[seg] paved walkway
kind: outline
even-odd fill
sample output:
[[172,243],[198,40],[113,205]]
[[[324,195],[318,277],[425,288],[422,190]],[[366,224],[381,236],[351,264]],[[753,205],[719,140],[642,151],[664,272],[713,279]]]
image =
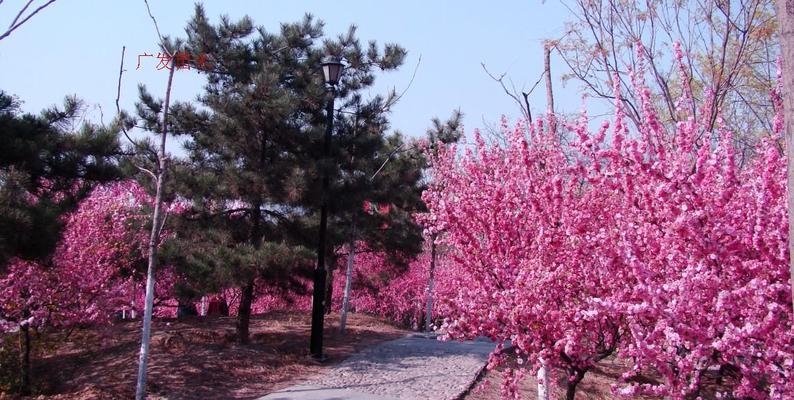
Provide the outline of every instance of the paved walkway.
[[412,335],[372,347],[345,360],[325,373],[311,378],[302,384],[290,387],[263,397],[258,400],[340,400],[455,399],[467,390],[486,363],[494,344],[488,341],[460,342],[449,341],[445,342],[419,335]]

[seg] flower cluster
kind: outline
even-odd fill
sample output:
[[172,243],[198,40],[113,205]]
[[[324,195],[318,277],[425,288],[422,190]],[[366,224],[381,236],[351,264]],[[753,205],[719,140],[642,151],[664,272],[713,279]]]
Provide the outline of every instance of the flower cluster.
[[[65,216],[62,237],[51,260],[47,265],[15,259],[11,260],[8,271],[0,280],[0,319],[3,330],[14,330],[21,322],[38,326],[65,326],[77,324],[109,322],[117,311],[133,308],[138,312],[142,311],[144,287],[138,269],[147,256],[148,230],[146,225],[148,218],[143,207],[152,201],[142,187],[131,180],[97,187],[83,200],[75,211]],[[177,278],[168,267],[158,272],[157,296],[161,303],[172,303],[171,290]],[[174,307],[163,307],[157,310],[159,316],[170,316],[176,312],[175,304],[168,304]],[[170,212],[179,211],[177,206],[169,206]]]

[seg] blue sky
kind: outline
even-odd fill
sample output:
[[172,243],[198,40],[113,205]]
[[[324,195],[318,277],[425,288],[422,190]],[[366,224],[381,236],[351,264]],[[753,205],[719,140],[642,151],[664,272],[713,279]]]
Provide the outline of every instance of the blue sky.
[[[493,73],[507,72],[517,87],[528,89],[542,73],[542,39],[559,37],[563,33],[565,22],[571,19],[565,6],[555,1],[542,2],[537,0],[491,2],[475,1],[253,1],[229,1],[207,0],[204,4],[208,15],[215,21],[224,13],[235,19],[246,14],[268,30],[277,31],[281,22],[297,21],[307,11],[326,22],[326,34],[342,33],[351,24],[357,24],[360,39],[399,43],[410,52],[401,71],[379,75],[377,89],[380,93],[393,86],[400,91],[408,85],[420,56],[421,60],[413,84],[391,114],[392,128],[412,136],[422,136],[433,116],[445,118],[456,108],[464,112],[467,133],[485,123],[496,123],[503,114],[513,119],[520,114],[518,108],[482,70],[483,61]],[[137,83],[145,83],[152,93],[163,95],[167,72],[155,70],[155,59],[143,59],[141,69],[135,70],[138,54],[158,52],[157,37],[142,0],[58,0],[0,43],[0,88],[24,100],[24,111],[35,112],[61,101],[64,95],[76,94],[90,105],[89,119],[100,120],[100,107],[107,123],[115,113],[116,86],[122,45],[127,47],[121,103],[123,108],[133,111]],[[149,0],[150,5],[164,35],[183,36],[186,22],[192,14],[194,1],[176,0]],[[559,79],[564,66],[553,59],[557,111],[578,111],[581,106],[580,87],[573,81],[564,87]],[[179,100],[191,100],[200,92],[204,79],[194,71],[179,71],[175,78],[173,96]],[[5,0],[0,6],[0,26],[7,26],[25,0]],[[545,110],[545,95],[542,82],[531,98],[533,115]]]

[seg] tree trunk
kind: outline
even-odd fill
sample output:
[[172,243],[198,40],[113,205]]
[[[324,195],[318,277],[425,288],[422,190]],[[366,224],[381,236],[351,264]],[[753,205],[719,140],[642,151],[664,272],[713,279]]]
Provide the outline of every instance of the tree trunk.
[[[557,125],[555,110],[551,72],[550,61],[550,57],[551,43],[544,43],[544,71],[546,88],[547,110],[547,116],[549,119],[549,128],[552,132],[556,132],[556,123]],[[548,400],[551,390],[550,383],[548,377],[549,371],[543,359],[540,359],[541,367],[538,372],[538,396],[539,400]]]
[[426,311],[425,332],[431,332],[432,320],[433,296],[434,282],[434,278],[436,263],[436,246],[435,242],[436,236],[431,234],[431,256],[429,276],[427,292],[426,307]]
[[[244,345],[249,343],[249,332],[251,309],[254,296],[255,274],[252,274],[241,288],[241,296],[238,311],[236,327],[237,339],[239,344]],[[260,250],[264,235],[261,228],[262,212],[262,199],[259,197],[253,201],[251,214],[252,222],[249,240],[251,244],[255,249]],[[265,163],[265,142],[263,136],[260,151],[260,166],[264,171]]]
[[788,240],[789,250],[790,276],[792,288],[792,304],[794,308],[794,194],[794,146],[794,0],[776,0],[777,20],[780,31],[781,54],[782,60],[783,96],[787,161],[787,183],[789,192],[788,203],[788,209],[789,235]]
[[21,387],[20,391],[22,395],[29,395],[31,391],[30,388],[30,357],[31,347],[30,328],[29,323],[25,322],[20,325],[19,334],[20,365]]
[[550,66],[550,49],[551,47],[549,43],[545,43],[544,46],[544,71],[546,88],[547,108],[547,112],[553,114],[554,112],[554,102],[552,84],[552,80]]
[[151,232],[148,247],[149,252],[143,325],[136,390],[136,400],[143,400],[146,395],[145,385],[151,333],[151,322],[153,310],[153,301],[155,286],[155,272],[157,261],[157,253],[163,220],[162,201],[166,167],[166,158],[165,149],[168,125],[167,123],[170,97],[175,66],[173,64],[169,73],[163,110],[162,127],[158,157],[158,165],[156,177],[156,190]]
[[541,365],[537,373],[537,386],[538,400],[549,400],[550,392],[549,373],[549,369],[545,361],[541,358],[539,361]]
[[554,113],[554,102],[552,81],[550,63],[550,46],[547,42],[544,46],[544,70],[546,90],[547,106],[547,116],[549,125],[549,129],[553,132],[556,131],[556,116]]
[[180,319],[193,316],[198,316],[199,314],[195,304],[191,301],[187,300],[179,300],[177,307],[177,318]]
[[416,331],[420,331],[424,314],[422,308],[422,299],[417,296],[416,303],[415,312],[413,317],[407,316],[406,325],[410,325],[412,330]]
[[249,344],[249,330],[251,310],[254,288],[254,278],[250,278],[246,284],[241,289],[241,297],[238,311],[237,324],[236,326],[238,343],[243,344]]
[[571,374],[573,375],[568,377],[566,388],[566,400],[574,400],[577,386],[582,380],[586,371],[577,369]]
[[346,271],[346,277],[340,321],[340,332],[344,332],[346,325],[347,315],[349,307],[350,297],[352,286],[352,281],[354,264],[355,250],[355,220],[352,227],[351,237],[348,243],[348,251]]
[[335,256],[329,257],[330,263],[327,263],[326,272],[325,291],[324,308],[324,312],[326,316],[331,313],[333,305],[333,286],[334,274],[336,267],[336,262],[337,260]]

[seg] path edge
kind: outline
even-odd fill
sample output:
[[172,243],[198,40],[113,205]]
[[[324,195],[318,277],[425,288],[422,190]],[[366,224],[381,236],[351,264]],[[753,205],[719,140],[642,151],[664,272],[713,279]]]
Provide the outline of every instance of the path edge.
[[482,366],[476,374],[474,378],[464,390],[456,396],[450,400],[462,400],[468,395],[469,395],[479,382],[482,381],[487,370],[488,363],[486,361],[486,364]]

